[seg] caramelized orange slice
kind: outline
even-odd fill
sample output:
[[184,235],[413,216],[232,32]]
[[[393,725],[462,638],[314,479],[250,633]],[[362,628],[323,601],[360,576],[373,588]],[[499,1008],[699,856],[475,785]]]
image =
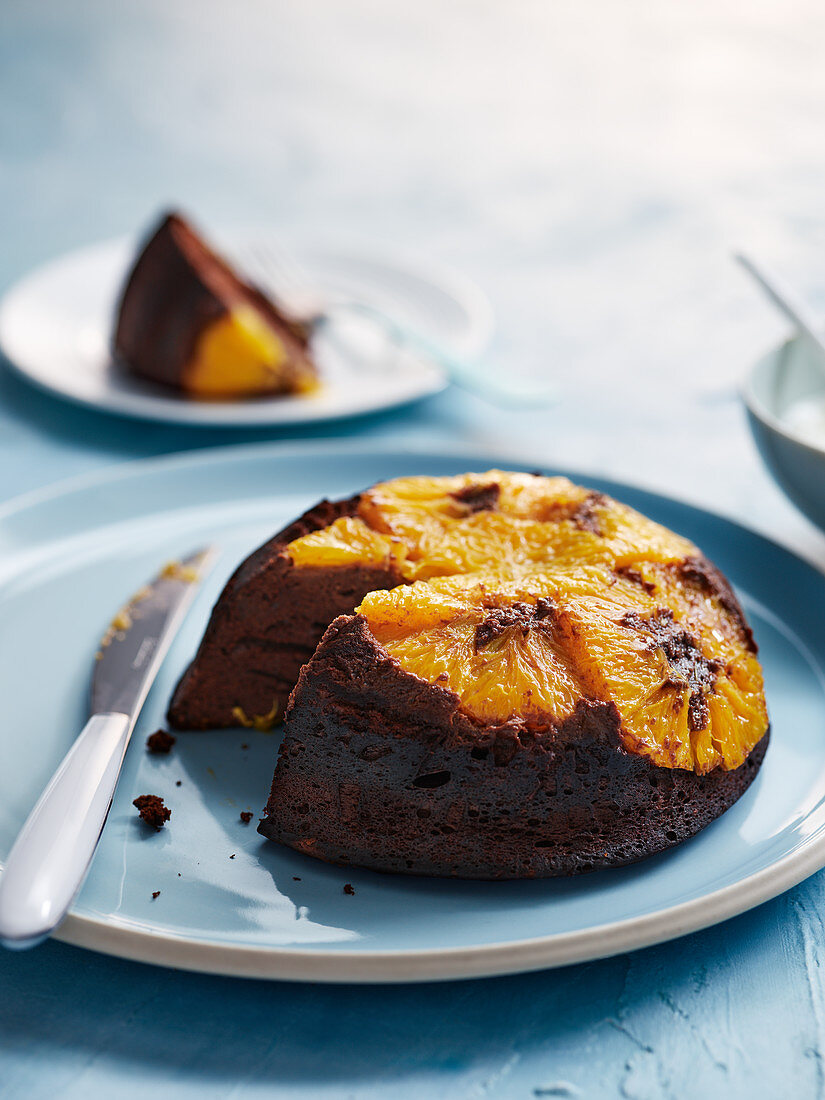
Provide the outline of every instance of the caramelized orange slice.
[[404,669],[457,694],[466,713],[486,725],[522,721],[533,726],[556,726],[572,713],[579,700],[615,704],[621,720],[621,737],[626,750],[649,757],[655,765],[705,772],[739,767],[768,728],[760,666],[743,637],[737,641],[723,609],[719,609],[720,628],[714,633],[690,614],[694,594],[686,588],[683,595],[672,582],[663,604],[630,581],[601,566],[554,571],[500,584],[495,576],[450,578],[370,593],[359,607],[375,637]]

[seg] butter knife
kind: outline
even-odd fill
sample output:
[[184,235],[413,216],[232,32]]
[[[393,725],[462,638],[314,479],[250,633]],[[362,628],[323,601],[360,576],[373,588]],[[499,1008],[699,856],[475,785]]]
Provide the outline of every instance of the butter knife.
[[15,841],[0,880],[0,943],[11,948],[32,947],[44,939],[62,922],[89,869],[110,808],[131,733],[150,688],[203,579],[213,565],[214,553],[209,547],[168,565],[118,612],[102,640],[93,673],[91,699],[91,717],[47,785]]

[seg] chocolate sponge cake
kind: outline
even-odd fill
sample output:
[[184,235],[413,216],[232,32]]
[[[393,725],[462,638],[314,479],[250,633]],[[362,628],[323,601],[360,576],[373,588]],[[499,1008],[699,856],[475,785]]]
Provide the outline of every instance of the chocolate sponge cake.
[[457,477],[396,479],[337,503],[322,502],[252,555],[236,572],[216,605],[201,647],[173,697],[169,720],[178,727],[274,722],[289,697],[282,745],[261,834],[326,860],[406,873],[489,878],[552,876],[630,862],[684,840],[728,808],[752,782],[767,745],[768,720],[755,644],[733,590],[693,544],[609,497],[572,485],[568,480],[494,471]]
[[285,316],[270,298],[241,278],[179,214],[166,214],[141,250],[125,283],[117,310],[113,349],[117,361],[132,373],[201,398],[233,398],[309,392],[317,386],[317,371],[310,356],[306,330]]
[[[567,712],[540,714],[538,709],[483,719],[464,703],[448,677],[428,680],[410,671],[378,641],[365,614],[336,619],[301,675],[286,716],[286,731],[264,820],[258,825],[260,834],[325,861],[409,874],[495,879],[559,876],[630,863],[670,847],[698,832],[737,800],[756,776],[769,740],[763,722],[756,720],[749,740],[759,740],[738,766],[702,772],[671,765],[669,757],[639,750],[623,726],[623,714],[614,700],[580,697]],[[505,619],[508,631],[555,631],[554,616],[534,604]],[[473,629],[484,629],[485,617]]]

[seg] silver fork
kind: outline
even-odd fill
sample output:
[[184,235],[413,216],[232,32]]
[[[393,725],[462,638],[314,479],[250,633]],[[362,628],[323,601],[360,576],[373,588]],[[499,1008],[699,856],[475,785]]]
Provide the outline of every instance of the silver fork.
[[273,296],[289,316],[313,330],[326,326],[338,315],[356,315],[374,324],[395,346],[404,347],[438,364],[454,384],[494,404],[518,408],[543,406],[552,403],[557,395],[556,387],[549,383],[534,384],[511,379],[505,382],[489,367],[463,359],[393,313],[362,300],[345,295],[325,292],[318,288],[292,255],[272,241],[262,239],[235,249],[235,259],[251,281]]

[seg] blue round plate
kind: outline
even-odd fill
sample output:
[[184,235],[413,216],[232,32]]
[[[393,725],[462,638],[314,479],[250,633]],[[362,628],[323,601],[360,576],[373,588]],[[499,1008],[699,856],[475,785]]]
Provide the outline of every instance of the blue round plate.
[[[163,723],[166,701],[202,632],[209,610],[227,576],[246,553],[318,498],[346,496],[375,481],[404,474],[445,474],[496,467],[535,468],[499,454],[455,450],[442,452],[313,446],[234,448],[132,464],[21,499],[0,510],[0,666],[4,719],[0,733],[0,858],[4,857],[34,800],[85,721],[92,656],[111,614],[164,563],[207,541],[217,543],[223,554],[168,658],[140,718],[93,869],[58,938],[93,949],[160,964],[235,975],[338,981],[424,980],[509,973],[595,958],[669,939],[730,917],[785,890],[825,864],[825,692],[823,688],[825,577],[785,549],[717,515],[631,487],[570,473],[571,477],[610,493],[696,541],[736,584],[761,646],[773,732],[769,753],[755,783],[735,806],[693,840],[635,866],[563,880],[490,883],[410,878],[328,866],[259,838],[254,823],[267,797],[279,736],[250,730],[182,734],[169,757],[147,755],[145,737]],[[171,825],[156,834],[143,829],[130,802],[141,793],[161,794],[172,810]],[[239,821],[245,809],[255,813],[250,826]]]

